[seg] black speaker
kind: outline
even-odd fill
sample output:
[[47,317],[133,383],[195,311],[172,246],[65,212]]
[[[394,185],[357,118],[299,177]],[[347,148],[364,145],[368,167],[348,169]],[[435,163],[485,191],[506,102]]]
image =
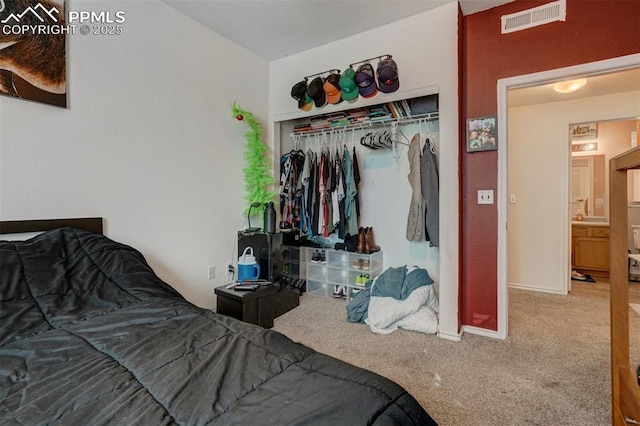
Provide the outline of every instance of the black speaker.
[[280,247],[282,243],[282,234],[278,233],[271,234],[260,232],[254,232],[238,231],[238,257],[242,256],[244,250],[248,247],[252,248],[255,257],[260,266],[260,278],[273,282],[279,281],[280,277],[280,263],[279,259]]

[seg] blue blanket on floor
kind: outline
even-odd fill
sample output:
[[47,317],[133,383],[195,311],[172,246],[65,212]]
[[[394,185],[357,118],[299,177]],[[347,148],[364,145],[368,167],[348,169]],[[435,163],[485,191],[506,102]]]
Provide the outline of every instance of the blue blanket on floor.
[[407,273],[407,266],[393,268],[389,268],[380,275],[376,280],[376,284],[371,292],[371,296],[376,297],[391,297],[397,300],[404,300],[416,289],[422,286],[433,284],[434,281],[431,279],[426,269],[417,268]]

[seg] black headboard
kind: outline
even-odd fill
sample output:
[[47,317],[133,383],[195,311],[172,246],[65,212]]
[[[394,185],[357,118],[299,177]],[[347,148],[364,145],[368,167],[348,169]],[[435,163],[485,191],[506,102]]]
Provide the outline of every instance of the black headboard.
[[59,219],[31,220],[9,221],[0,221],[0,234],[5,234],[22,233],[46,231],[63,227],[70,227],[84,229],[99,234],[103,235],[103,220],[98,216],[93,218],[81,218]]

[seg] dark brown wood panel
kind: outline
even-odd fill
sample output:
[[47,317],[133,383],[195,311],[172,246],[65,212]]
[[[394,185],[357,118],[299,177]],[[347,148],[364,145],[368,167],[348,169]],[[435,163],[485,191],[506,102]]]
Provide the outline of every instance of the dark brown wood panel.
[[77,228],[87,230],[99,234],[103,234],[103,220],[98,216],[93,218],[78,218],[31,220],[0,221],[0,234],[8,234],[46,231],[58,228],[67,227]]
[[612,401],[612,422],[614,426],[621,426],[626,424],[626,417],[640,423],[640,404],[637,399],[640,395],[640,386],[629,377],[631,372],[635,371],[638,367],[630,365],[629,328],[629,299],[628,260],[627,251],[628,247],[627,170],[640,167],[640,148],[635,148],[610,160],[609,176],[610,210],[610,307],[611,329],[611,367]]

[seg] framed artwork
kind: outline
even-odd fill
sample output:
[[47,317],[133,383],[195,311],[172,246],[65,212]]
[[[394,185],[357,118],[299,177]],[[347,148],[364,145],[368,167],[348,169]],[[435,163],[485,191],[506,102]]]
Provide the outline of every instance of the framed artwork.
[[589,140],[593,140],[597,138],[597,123],[585,123],[581,124],[570,124],[570,137],[572,142],[577,141]]
[[65,108],[67,104],[66,71],[66,34],[70,28],[66,24],[64,0],[0,0],[0,94],[20,99],[39,102]]
[[471,152],[495,150],[498,150],[497,129],[497,120],[495,116],[488,116],[490,117],[473,118],[467,120],[467,152]]

